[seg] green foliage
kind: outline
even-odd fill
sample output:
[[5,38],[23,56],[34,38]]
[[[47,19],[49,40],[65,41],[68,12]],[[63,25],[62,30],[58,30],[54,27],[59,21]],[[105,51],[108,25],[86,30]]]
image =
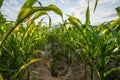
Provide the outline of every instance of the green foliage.
[[86,20],[85,25],[88,26],[90,25],[90,12],[89,7],[89,3],[88,1],[88,6],[86,12]]
[[[24,21],[28,21],[33,14],[38,11],[44,11],[49,12],[47,11],[52,11],[61,16],[62,18],[63,14],[62,11],[54,5],[52,4],[51,4],[48,6],[44,7],[40,7],[32,6],[37,0],[34,0],[34,2],[31,2],[31,0],[27,0],[23,6],[22,7],[18,15],[18,18],[17,18],[15,26],[13,28],[3,35],[2,39],[0,43],[0,47],[2,47],[2,45],[7,38],[12,32],[13,30],[14,32],[14,30],[18,25]],[[51,24],[51,21],[50,22]]]
[[94,13],[97,7],[98,1],[98,0],[96,0],[94,8]]
[[116,10],[119,17],[120,17],[120,7],[117,7]]
[[0,9],[2,5],[3,4],[3,0],[0,0]]
[[[88,65],[91,66],[91,80],[93,80],[94,74],[94,72],[96,72],[98,76],[99,80],[105,80],[109,77],[110,73],[112,75],[114,71],[120,70],[119,64],[120,46],[120,33],[119,29],[120,25],[120,18],[118,18],[113,21],[108,22],[95,26],[90,25],[90,14],[89,3],[88,1],[88,6],[86,12],[86,20],[84,25],[81,21],[81,20],[73,16],[67,14],[68,18],[65,22],[57,24],[57,27],[51,27],[52,23],[52,22],[51,18],[47,12],[52,11],[57,14],[63,19],[63,14],[61,10],[56,6],[52,4],[51,4],[47,6],[43,6],[39,1],[35,0],[26,0],[19,13],[16,22],[7,22],[4,16],[0,12],[0,66],[0,80],[3,80],[3,78],[6,80],[10,79],[11,80],[17,79],[22,80],[28,80],[29,75],[25,76],[24,72],[28,72],[29,68],[30,65],[33,64],[38,61],[44,60],[48,66],[51,70],[51,73],[55,73],[57,68],[62,61],[67,60],[68,64],[73,64],[73,66],[75,62],[80,63],[82,62],[84,65],[85,75],[87,76],[86,72],[87,73],[86,69]],[[40,20],[36,26],[35,21],[35,20],[44,15],[48,16],[49,22],[50,23],[43,22],[44,18],[40,19]],[[112,60],[117,64],[113,67],[108,65],[111,63],[111,59]],[[94,12],[96,8],[98,3],[98,0],[96,0],[94,10]],[[35,6],[33,5],[37,2],[38,2],[40,6]],[[119,17],[119,6],[116,10]],[[52,57],[52,60],[49,65],[49,61]],[[21,24],[26,21],[26,25]]]

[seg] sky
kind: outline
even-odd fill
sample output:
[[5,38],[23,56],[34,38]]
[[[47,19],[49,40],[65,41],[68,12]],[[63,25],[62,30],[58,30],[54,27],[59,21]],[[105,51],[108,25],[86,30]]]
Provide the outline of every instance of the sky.
[[[120,0],[99,0],[98,5],[95,12],[93,12],[94,4],[95,4],[95,0],[89,0],[90,2],[90,9],[91,23],[92,25],[97,24],[104,23],[102,22],[113,20],[117,18],[118,17],[115,9],[116,7],[120,6]],[[88,0],[38,0],[44,5],[42,6],[46,6],[50,4],[54,4],[61,9],[64,15],[64,19],[68,19],[67,18],[66,14],[72,15],[78,18],[84,23],[85,21],[85,14],[88,2]],[[15,21],[17,19],[17,15],[19,11],[23,4],[24,4],[25,0],[4,0],[3,4],[0,10],[2,13],[3,14],[4,14],[8,21],[9,20]],[[53,23],[61,22],[61,20],[60,16],[59,16],[53,12],[50,12],[49,15],[51,16]],[[44,16],[45,20],[49,20],[47,19],[49,18],[45,17]],[[36,20],[39,21],[39,20],[40,19]],[[38,5],[37,3],[36,5]]]

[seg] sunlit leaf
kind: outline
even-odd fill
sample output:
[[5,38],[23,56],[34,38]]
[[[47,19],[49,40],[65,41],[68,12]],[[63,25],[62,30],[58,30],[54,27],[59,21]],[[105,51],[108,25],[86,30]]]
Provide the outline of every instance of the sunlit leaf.
[[114,53],[119,51],[120,50],[119,47],[115,48],[113,51]]
[[69,21],[74,25],[78,27],[78,26],[82,25],[82,22],[77,18],[73,16],[69,15],[66,15],[69,17]]
[[11,76],[10,80],[13,80],[17,77],[20,72],[32,64],[39,61],[44,60],[40,58],[36,58],[38,59],[34,59],[30,60],[27,64],[22,65],[18,71],[18,72]]
[[116,68],[111,68],[110,70],[105,72],[104,74],[104,78],[105,77],[112,72],[118,70],[120,70],[120,67],[114,67]]
[[54,11],[54,12],[62,17],[63,15],[62,11],[56,6],[53,4],[50,5],[45,8],[43,8],[49,11]]
[[30,17],[30,16],[38,11],[52,11],[61,16],[62,18],[63,13],[62,12],[59,8],[52,4],[51,5],[44,7],[30,7],[23,9],[25,10],[19,11],[21,12],[18,16],[16,24],[20,24],[19,23],[24,21],[26,19]]
[[117,18],[117,19],[113,21],[110,27],[113,28],[117,26],[119,23],[120,25],[120,18]]
[[[27,13],[30,11],[30,7],[38,0],[26,0],[26,1],[20,10],[18,15],[17,22],[19,17],[25,13],[25,11],[27,11]],[[16,23],[18,24],[20,23]],[[26,8],[27,8],[28,9],[26,9]],[[24,12],[24,13],[23,14],[23,12]],[[24,16],[22,16],[22,17],[23,17]],[[30,17],[30,16],[29,15],[29,17]],[[26,14],[25,14],[25,15],[26,15]]]
[[38,0],[26,0],[26,1],[22,7],[22,8],[26,8],[31,6]]
[[102,36],[105,35],[108,30],[109,29],[105,29],[99,33],[98,36]]
[[36,12],[34,17],[33,18],[34,21],[36,19],[43,15],[47,14],[46,11],[39,11],[37,12]]
[[4,80],[4,77],[3,79],[1,72],[0,74],[0,80]]
[[18,24],[22,22],[28,21],[32,15],[32,14],[36,12],[32,9],[34,8],[26,8],[21,12],[23,13],[19,14],[17,20],[16,19],[16,24]]
[[29,61],[28,65],[30,65],[38,61],[44,60],[40,58],[37,59],[33,59]]
[[29,76],[30,72],[30,70],[26,70],[23,76],[24,77],[25,77]]
[[51,69],[51,66],[49,62],[47,61],[45,61],[48,68]]
[[[4,34],[1,41],[0,46],[0,48],[6,39],[17,26],[24,21],[29,20],[32,15],[38,11],[52,11],[61,16],[62,18],[63,14],[62,11],[57,7],[56,6],[52,4],[48,6],[44,7],[31,7],[33,4],[34,3],[37,1],[35,0],[33,1],[35,2],[30,3],[31,1],[33,0],[27,0],[26,2],[21,9],[18,15],[18,17],[16,21],[15,27],[14,27],[6,33]],[[29,1],[30,1],[30,2],[29,2]]]
[[96,71],[99,78],[100,80],[101,78],[99,71],[98,70]]
[[88,6],[86,12],[86,23],[85,21],[86,26],[90,25],[90,12],[89,7],[89,3],[88,1]]

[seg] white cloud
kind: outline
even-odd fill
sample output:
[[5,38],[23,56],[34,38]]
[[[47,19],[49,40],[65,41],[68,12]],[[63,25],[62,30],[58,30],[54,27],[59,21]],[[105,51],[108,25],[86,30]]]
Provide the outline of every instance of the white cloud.
[[114,3],[118,1],[119,0],[99,0],[99,3],[109,3],[107,2]]
[[[91,23],[93,24],[102,22],[106,21],[110,21],[111,20],[116,19],[117,16],[115,11],[111,8],[109,6],[109,9],[104,8],[106,9],[100,9],[102,8],[98,6],[101,5],[103,3],[111,3],[112,4],[118,1],[119,0],[99,0],[99,3],[97,7],[101,10],[96,10],[96,11],[94,14],[93,11],[95,3],[95,0],[89,0],[90,2],[89,3],[91,15]],[[68,9],[67,13],[71,14],[72,15],[78,17],[76,18],[81,18],[83,22],[84,20],[85,22],[85,14],[88,3],[88,0],[78,0],[77,5],[72,7]],[[112,10],[114,11],[111,11]]]
[[115,20],[117,17],[117,15],[115,11],[108,11],[104,12],[101,12],[103,13],[98,12],[94,14],[91,15],[91,18],[92,24],[98,24],[108,21]]
[[74,16],[78,17],[83,14],[85,13],[86,7],[87,5],[85,0],[79,0],[76,6],[69,8],[68,9],[68,13]]
[[16,0],[9,0],[9,3],[14,5],[17,6],[19,5],[19,2]]
[[111,12],[106,12],[105,15],[102,16],[102,18],[110,18],[117,17],[117,13],[114,11],[109,11]]
[[[69,11],[68,12],[73,15],[77,17],[78,17],[85,14],[88,4],[88,0],[79,0],[77,3],[77,5],[68,9]],[[92,12],[94,7],[93,3],[94,5],[94,0],[90,0],[89,7],[90,5],[90,11]]]
[[[111,21],[111,19],[115,19],[116,15],[115,17],[115,11],[111,12],[107,10],[109,9],[105,9],[104,11],[100,9],[101,7],[98,6],[100,5],[103,3],[108,3],[112,4],[117,2],[120,0],[99,0],[99,3],[97,7],[98,7],[99,10],[95,10],[97,11],[93,14],[91,14],[91,19],[92,23],[103,21],[110,19]],[[1,9],[2,13],[8,16],[7,19],[10,20],[15,20],[17,17],[18,12],[20,8],[22,5],[21,6],[20,1],[22,2],[23,0],[4,0],[4,1],[3,5]],[[85,19],[85,14],[88,2],[88,0],[80,0],[76,1],[75,5],[76,3],[76,5],[73,6],[73,5],[70,7],[66,7],[68,8],[64,7],[63,11],[64,9],[64,13],[72,15],[78,18],[82,18],[83,22]],[[59,0],[61,2],[61,3],[57,3],[57,2],[58,0],[38,0],[44,5],[44,4],[47,5],[52,3],[54,4],[56,3],[60,5],[64,5],[63,6],[65,5],[61,4],[62,3],[73,4],[69,1],[71,0]],[[89,0],[90,1],[89,5],[90,3],[90,9],[91,13],[93,12],[94,4],[95,4],[95,0]],[[54,18],[53,22],[57,21],[56,22],[60,21],[61,20],[57,17],[59,16],[53,15],[50,16],[54,17],[53,20]],[[103,9],[105,7],[101,8]],[[95,15],[97,16],[94,16]]]
[[17,18],[17,14],[21,6],[19,2],[16,0],[4,0],[4,2],[1,9],[2,13],[5,14],[7,19],[10,20],[15,20]]
[[68,0],[59,0],[63,3],[68,3],[70,1]]
[[[42,0],[44,1],[40,1],[43,2],[45,4],[49,4],[57,2],[58,0]],[[68,0],[59,0],[61,3],[68,3],[70,1]]]
[[42,0],[44,1],[40,0],[39,1],[44,3],[47,4],[53,3],[57,0]]

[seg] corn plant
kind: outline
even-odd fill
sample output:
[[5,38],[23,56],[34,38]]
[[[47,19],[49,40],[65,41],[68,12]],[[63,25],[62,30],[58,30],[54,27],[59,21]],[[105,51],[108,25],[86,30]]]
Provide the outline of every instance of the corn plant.
[[[75,33],[78,33],[80,38],[79,40],[81,41],[77,41],[77,45],[78,43],[81,47],[82,48],[84,57],[83,56],[85,67],[86,69],[87,62],[88,60],[91,66],[91,80],[93,80],[93,72],[94,70],[97,71],[98,76],[100,80],[105,80],[105,77],[110,73],[115,70],[119,70],[119,67],[113,68],[107,71],[107,69],[106,71],[107,65],[112,55],[114,55],[113,52],[114,47],[115,49],[117,48],[118,50],[119,46],[118,47],[119,43],[118,36],[119,38],[119,33],[114,30],[114,28],[119,26],[119,18],[114,21],[110,24],[105,25],[101,25],[97,27],[95,26],[90,26],[90,22],[89,18],[90,20],[89,11],[89,5],[86,12],[86,20],[85,25],[81,25],[83,24],[79,23],[79,19],[76,18],[72,16],[69,16],[69,20],[72,25],[76,28],[77,28],[77,32]],[[117,40],[113,42],[113,41],[109,43],[110,40],[114,38],[117,39]]]
[[[22,76],[22,72],[21,71],[30,65],[29,60],[31,63],[32,59],[30,55],[36,50],[33,50],[33,48],[34,44],[38,44],[34,42],[37,41],[34,39],[39,38],[39,34],[38,36],[34,34],[36,33],[35,30],[39,29],[36,25],[35,27],[34,20],[43,15],[45,15],[47,14],[49,18],[49,28],[51,25],[51,19],[49,15],[47,13],[48,11],[52,11],[61,16],[62,18],[62,14],[61,10],[54,5],[52,4],[48,6],[42,7],[41,5],[39,6],[33,6],[34,3],[38,1],[36,0],[32,1],[30,0],[26,0],[26,1],[22,7],[18,15],[18,17],[15,23],[11,28],[10,30],[6,31],[2,37],[0,42],[1,54],[1,58],[2,60],[1,62],[2,64],[4,60],[5,61],[2,57],[4,56],[8,57],[8,60],[5,62],[4,63],[8,64],[7,65],[1,64],[2,68],[1,69],[2,71],[6,71],[10,74],[5,73],[4,77],[9,78],[12,80],[16,78],[24,79],[25,78],[20,76]],[[26,22],[27,20],[28,22],[27,28],[21,27],[19,26],[22,22]],[[34,62],[34,58],[32,63],[38,61],[42,59],[35,59],[35,61]],[[31,20],[30,21],[30,19],[30,17],[34,14],[35,14],[34,16]],[[12,69],[11,66],[12,66],[15,65],[14,68]],[[16,31],[18,28],[19,30],[16,33]],[[14,69],[16,70],[13,71],[13,70]],[[22,64],[27,64],[25,65]],[[3,44],[4,42],[4,46]],[[3,72],[2,74],[4,74]],[[13,62],[10,62],[11,61]],[[13,74],[15,75],[12,75]]]
[[[56,70],[60,63],[62,65],[62,61],[66,60],[68,65],[73,63],[73,66],[75,62],[80,63],[82,62],[84,65],[84,69],[85,77],[86,79],[87,65],[91,66],[91,80],[95,79],[94,78],[94,75],[95,71],[98,76],[99,80],[105,80],[110,76],[108,75],[113,74],[113,71],[115,71],[120,69],[118,62],[119,62],[120,44],[120,33],[119,29],[120,25],[120,7],[117,7],[116,10],[119,17],[119,18],[109,22],[94,26],[91,25],[90,17],[89,0],[88,1],[88,6],[86,10],[86,19],[85,23],[83,23],[77,18],[68,14],[68,19],[64,21],[63,18],[63,14],[61,10],[56,6],[53,4],[51,4],[47,6],[43,6],[39,1],[35,0],[26,0],[24,4],[21,8],[18,15],[17,19],[15,22],[9,21],[7,21],[2,13],[0,13],[0,80],[3,80],[3,78],[6,80],[10,79],[11,80],[17,79],[24,80],[29,80],[30,74],[29,66],[34,63],[38,61],[44,60],[45,62],[51,70],[51,72],[53,76],[57,76]],[[61,17],[62,23],[58,23],[56,27],[50,27],[52,26],[52,22],[51,18],[47,12],[52,11]],[[49,18],[49,23],[43,22],[44,18],[39,20],[38,24],[36,26],[35,21],[35,20],[42,16],[46,16],[45,15]],[[110,69],[108,65],[112,62],[109,62],[113,59],[115,59],[116,63],[115,67],[110,67]],[[94,11],[96,10],[98,2],[98,0],[95,1]],[[34,6],[34,5],[37,1],[39,4],[38,6]],[[3,0],[1,0],[0,3],[0,8],[1,8]],[[53,61],[48,62],[51,57]],[[26,21],[26,25],[22,24]]]

